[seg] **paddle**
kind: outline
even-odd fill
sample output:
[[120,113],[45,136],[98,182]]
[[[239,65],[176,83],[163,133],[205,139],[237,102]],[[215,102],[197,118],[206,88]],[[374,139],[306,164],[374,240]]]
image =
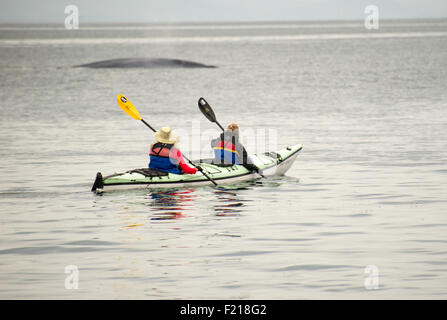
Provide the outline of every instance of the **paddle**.
[[214,112],[211,107],[203,97],[201,97],[198,101],[198,105],[200,110],[205,116],[206,118],[212,122],[217,124],[224,133],[225,130],[220,124],[217,120],[215,115]]
[[[198,101],[198,105],[200,110],[205,116],[208,120],[212,122],[217,124],[224,133],[226,131],[225,130],[220,124],[217,120],[217,119],[213,110],[211,107],[203,97],[200,97]],[[249,163],[243,165],[247,168],[247,169],[256,171],[257,173],[263,177],[264,177],[259,168],[253,164],[247,164]]]
[[[136,120],[140,120],[148,127],[154,132],[156,132],[156,130],[145,121],[140,115],[138,111],[133,105],[124,95],[120,94],[118,94],[117,98],[117,102],[121,109],[127,114],[131,117]],[[198,170],[210,181],[217,187],[217,183],[210,177],[204,172],[202,168],[197,166],[190,160],[185,156],[183,154],[183,158],[185,159],[193,166]]]

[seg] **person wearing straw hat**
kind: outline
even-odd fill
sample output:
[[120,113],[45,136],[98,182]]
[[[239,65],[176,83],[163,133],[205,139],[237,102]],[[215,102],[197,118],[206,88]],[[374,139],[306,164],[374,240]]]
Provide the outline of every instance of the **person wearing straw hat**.
[[151,145],[149,154],[150,156],[149,168],[155,169],[166,172],[177,174],[194,174],[197,172],[197,168],[192,168],[187,165],[180,150],[176,148],[178,138],[176,134],[172,131],[170,127],[163,127],[155,133],[155,137],[156,141]]

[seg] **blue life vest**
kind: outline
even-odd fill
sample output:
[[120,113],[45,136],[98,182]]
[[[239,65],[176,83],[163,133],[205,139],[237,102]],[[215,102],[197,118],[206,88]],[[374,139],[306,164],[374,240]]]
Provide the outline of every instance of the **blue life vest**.
[[[174,146],[171,144],[155,143],[150,151],[150,161],[148,167],[162,171],[177,174],[181,174],[183,173],[180,169],[177,161],[173,158],[169,157],[171,149]],[[152,150],[159,148],[156,152]]]
[[238,152],[234,149],[236,149],[234,144],[230,142],[223,140],[223,141],[220,139],[216,139],[215,142],[217,142],[213,148],[216,162],[222,162],[225,164],[241,164],[240,158]]

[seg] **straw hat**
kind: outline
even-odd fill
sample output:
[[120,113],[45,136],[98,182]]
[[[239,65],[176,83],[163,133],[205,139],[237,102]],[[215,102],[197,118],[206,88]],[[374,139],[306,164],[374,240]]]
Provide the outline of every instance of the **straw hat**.
[[162,127],[160,130],[155,133],[155,137],[158,142],[169,144],[175,144],[178,140],[178,139],[177,135],[173,132],[172,131],[170,127]]

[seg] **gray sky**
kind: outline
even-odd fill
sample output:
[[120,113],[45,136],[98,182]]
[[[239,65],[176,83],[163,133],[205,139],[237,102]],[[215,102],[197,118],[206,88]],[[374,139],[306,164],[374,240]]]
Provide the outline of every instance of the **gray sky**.
[[0,23],[28,22],[33,23],[64,23],[66,15],[64,12],[65,6],[72,4],[79,6],[80,22],[196,22],[219,21],[270,21],[293,20],[351,20],[364,19],[365,15],[364,10],[367,5],[374,5],[378,6],[381,19],[394,18],[440,18],[447,17],[447,0],[39,0],[0,0]]

